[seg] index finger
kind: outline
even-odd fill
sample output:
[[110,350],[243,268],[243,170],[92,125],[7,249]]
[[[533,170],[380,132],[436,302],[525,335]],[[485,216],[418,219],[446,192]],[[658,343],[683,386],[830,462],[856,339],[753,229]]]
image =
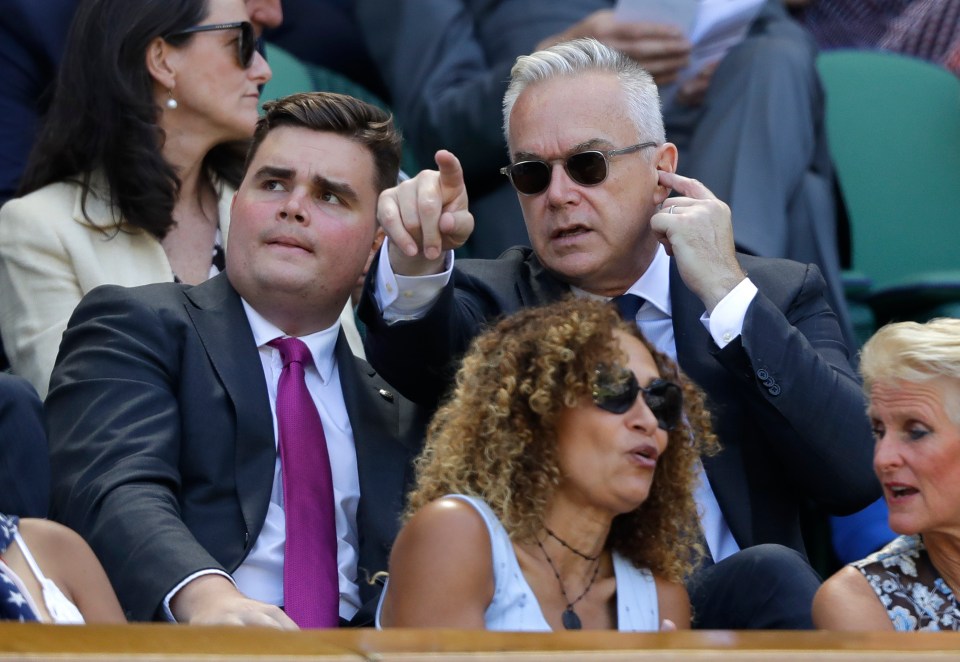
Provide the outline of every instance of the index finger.
[[698,180],[682,176],[676,173],[660,170],[658,172],[660,184],[672,189],[680,195],[696,199],[716,199],[716,196],[703,184]]
[[443,204],[450,202],[465,188],[463,171],[458,158],[452,153],[446,150],[439,150],[435,155],[435,160],[438,167]]

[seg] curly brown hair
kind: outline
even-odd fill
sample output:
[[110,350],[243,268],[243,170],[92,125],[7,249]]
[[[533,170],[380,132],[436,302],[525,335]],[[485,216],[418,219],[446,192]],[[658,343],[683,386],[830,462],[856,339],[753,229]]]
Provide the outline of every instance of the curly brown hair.
[[699,454],[714,454],[719,448],[700,389],[681,374],[674,362],[654,348],[633,325],[624,324],[615,308],[607,303],[571,297],[554,304],[524,310],[504,319],[474,339],[457,375],[455,390],[430,423],[425,449],[417,461],[417,484],[409,499],[407,518],[433,500],[454,492],[482,498],[495,512],[513,540],[531,543],[543,530],[544,514],[561,477],[556,448],[556,421],[563,407],[575,407],[593,393],[598,366],[624,366],[626,358],[614,333],[619,330],[640,340],[652,355],[661,376],[682,385],[685,417],[669,434],[667,449],[658,459],[649,496],[636,510],[615,517],[605,546],[670,581],[682,581],[702,554],[694,495],[694,466]]

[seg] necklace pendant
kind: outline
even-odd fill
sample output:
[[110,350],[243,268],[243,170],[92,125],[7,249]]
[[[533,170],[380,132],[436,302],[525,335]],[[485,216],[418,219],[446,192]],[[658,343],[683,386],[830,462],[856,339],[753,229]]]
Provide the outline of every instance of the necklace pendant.
[[568,607],[562,614],[562,623],[565,629],[570,630],[578,630],[582,629],[582,624],[578,615],[573,611],[572,607]]

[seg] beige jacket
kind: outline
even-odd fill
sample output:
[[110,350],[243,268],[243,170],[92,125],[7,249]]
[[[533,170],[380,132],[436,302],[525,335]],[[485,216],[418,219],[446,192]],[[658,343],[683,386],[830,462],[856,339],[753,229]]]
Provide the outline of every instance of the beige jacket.
[[[44,398],[63,332],[75,307],[86,293],[98,286],[108,284],[131,286],[173,281],[174,275],[161,243],[150,234],[138,229],[116,232],[116,213],[105,199],[91,193],[86,200],[87,221],[81,207],[82,188],[76,183],[58,182],[6,203],[0,210],[0,334],[13,371],[29,380]],[[220,184],[218,212],[225,246],[229,230],[230,206],[234,191],[229,185]],[[349,302],[340,318],[354,354],[363,357],[362,345]],[[105,190],[105,184],[94,179],[94,190]],[[91,222],[108,233],[91,226]]]

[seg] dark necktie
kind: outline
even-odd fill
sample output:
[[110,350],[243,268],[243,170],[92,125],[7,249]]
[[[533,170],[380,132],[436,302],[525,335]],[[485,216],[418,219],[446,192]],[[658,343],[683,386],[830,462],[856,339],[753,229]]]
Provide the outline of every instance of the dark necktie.
[[267,343],[279,350],[283,365],[278,385],[276,410],[278,422],[286,536],[285,540],[283,581],[285,612],[302,628],[331,628],[339,626],[339,590],[336,533],[332,476],[326,441],[320,417],[305,383],[305,367],[312,363],[312,357],[306,345],[298,338],[282,338]]
[[614,297],[610,300],[618,309],[622,319],[629,323],[636,324],[636,317],[639,310],[645,302],[645,299],[637,295],[628,293]]

